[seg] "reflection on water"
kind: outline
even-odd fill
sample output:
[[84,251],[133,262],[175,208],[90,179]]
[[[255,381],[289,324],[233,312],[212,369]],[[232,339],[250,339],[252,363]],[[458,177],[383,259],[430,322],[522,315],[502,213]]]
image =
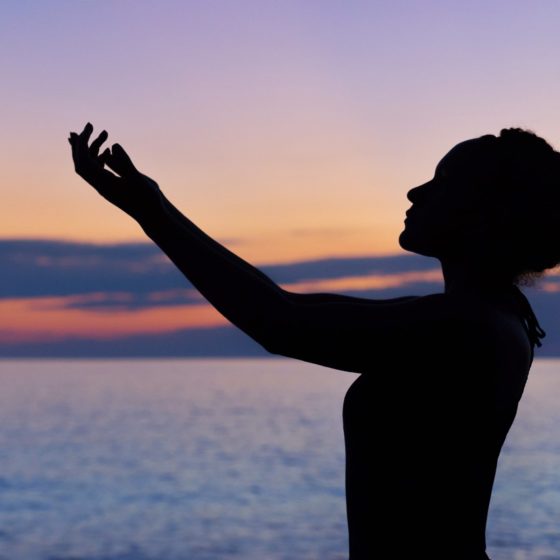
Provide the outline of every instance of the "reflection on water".
[[0,552],[11,560],[45,559],[213,559],[241,558],[254,559],[344,558],[346,536],[343,482],[343,445],[340,413],[343,394],[355,376],[284,361],[188,361],[114,362],[51,362],[1,363],[0,422],[1,475],[0,486]]
[[492,560],[559,560],[560,554],[560,360],[538,360],[534,364],[514,423],[500,457],[491,506],[491,513],[488,526],[488,541]]
[[[288,560],[341,560],[346,558],[347,542],[344,497],[344,463],[341,412],[343,395],[356,376],[288,360],[185,360],[181,361],[90,361],[0,362],[0,559],[5,560]],[[534,366],[520,410],[500,461],[489,523],[489,550],[493,560],[540,560],[559,559],[560,537],[556,523],[560,516],[560,436],[554,432],[559,424],[560,361],[537,361]]]

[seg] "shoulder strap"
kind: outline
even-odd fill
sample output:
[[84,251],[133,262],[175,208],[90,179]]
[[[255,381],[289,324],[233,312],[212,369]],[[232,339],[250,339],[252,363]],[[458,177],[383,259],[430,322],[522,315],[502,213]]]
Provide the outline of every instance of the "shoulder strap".
[[542,344],[540,340],[546,336],[546,332],[541,327],[528,300],[521,290],[516,286],[514,286],[514,293],[516,298],[519,303],[523,317],[527,325],[528,335],[532,344],[541,348]]

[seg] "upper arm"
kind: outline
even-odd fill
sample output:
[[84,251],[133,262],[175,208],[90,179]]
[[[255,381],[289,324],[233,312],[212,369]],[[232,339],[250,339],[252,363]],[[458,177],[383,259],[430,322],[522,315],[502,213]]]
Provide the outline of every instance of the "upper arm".
[[376,305],[384,305],[392,303],[398,303],[415,299],[421,296],[404,296],[396,298],[384,299],[371,299],[354,297],[341,294],[323,293],[308,293],[304,294],[288,292],[284,291],[288,299],[295,303],[301,304],[334,303],[362,304],[367,306]]
[[455,303],[443,294],[437,294],[421,297],[409,297],[390,300],[372,300],[316,294],[308,296],[286,293],[286,304],[278,317],[271,318],[266,347],[270,352],[338,369],[360,373],[370,370],[375,367],[381,357],[407,351],[421,340],[428,340],[432,331],[435,337],[448,322],[459,316]]

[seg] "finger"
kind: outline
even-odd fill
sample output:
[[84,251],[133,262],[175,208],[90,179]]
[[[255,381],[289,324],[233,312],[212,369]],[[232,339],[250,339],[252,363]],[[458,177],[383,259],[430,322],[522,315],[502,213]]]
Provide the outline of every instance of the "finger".
[[104,157],[104,165],[106,165],[109,169],[115,173],[120,176],[123,176],[122,168],[119,166],[118,162],[115,162],[114,154],[110,153]]
[[86,144],[86,146],[93,131],[93,127],[91,123],[88,122],[85,126],[83,130],[80,134],[79,137],[80,141]]
[[111,153],[109,148],[106,148],[99,157],[98,161],[101,166],[103,166],[107,164],[109,159],[110,159]]
[[[94,166],[90,164],[84,165],[76,164],[76,171],[82,178],[100,192],[104,191],[115,186],[114,181],[120,178],[96,161]],[[107,150],[103,154],[104,157],[108,157],[104,154]]]
[[88,121],[84,127],[84,128],[80,134],[80,136],[87,136],[89,139],[89,137],[93,131],[93,125],[89,122]]
[[90,155],[95,156],[97,156],[100,148],[102,144],[106,141],[108,137],[108,134],[104,129],[98,136],[91,144],[89,148]]
[[75,150],[74,153],[74,161],[77,167],[81,167],[82,165],[86,165],[89,159],[88,146],[88,141],[90,137],[93,130],[93,126],[88,122],[80,134],[76,136],[74,143]]
[[123,176],[130,175],[138,172],[133,163],[131,159],[119,143],[112,146],[112,156],[110,160],[110,167],[118,173]]
[[72,154],[75,171],[81,176],[88,181],[98,171],[94,168],[102,169],[102,167],[97,163],[96,158],[91,156],[89,152],[87,142],[93,129],[92,125],[89,122],[85,127],[81,134],[77,134],[71,131],[69,140],[72,148]]

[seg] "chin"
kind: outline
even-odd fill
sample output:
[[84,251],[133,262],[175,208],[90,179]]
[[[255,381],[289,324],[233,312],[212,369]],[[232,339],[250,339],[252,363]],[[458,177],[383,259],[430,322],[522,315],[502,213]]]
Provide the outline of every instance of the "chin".
[[421,239],[418,235],[414,235],[407,227],[400,233],[398,241],[401,248],[407,251],[429,257],[437,257],[435,248]]
[[398,240],[400,247],[407,251],[416,252],[416,246],[414,236],[410,232],[405,225],[405,229],[400,233]]

